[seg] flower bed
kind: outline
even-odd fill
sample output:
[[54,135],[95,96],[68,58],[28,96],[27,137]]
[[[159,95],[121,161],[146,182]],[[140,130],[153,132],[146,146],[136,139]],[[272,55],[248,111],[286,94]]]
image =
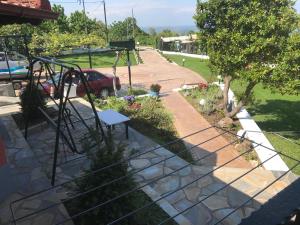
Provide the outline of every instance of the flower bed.
[[[212,125],[217,125],[219,121],[225,117],[222,107],[223,107],[223,93],[217,85],[213,84],[208,85],[201,83],[195,88],[189,89],[185,89],[180,92],[183,97]],[[233,125],[227,128],[227,129],[235,133],[237,133],[241,128],[241,126],[238,119],[233,119]],[[246,151],[250,147],[250,143],[244,142],[245,143],[240,143],[235,146],[237,150],[242,153]],[[252,151],[244,155],[247,160],[253,160],[257,161],[258,159],[257,155]],[[234,137],[228,134],[223,135],[228,141],[233,141]]]

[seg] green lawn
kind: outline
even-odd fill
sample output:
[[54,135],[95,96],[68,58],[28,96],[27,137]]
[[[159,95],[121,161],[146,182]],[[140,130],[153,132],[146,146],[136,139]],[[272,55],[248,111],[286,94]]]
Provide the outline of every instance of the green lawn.
[[[254,88],[254,102],[250,105],[247,108],[261,129],[266,132],[296,131],[300,131],[300,96],[287,95],[283,95],[265,88],[260,84]],[[277,150],[295,158],[300,159],[300,133],[281,133],[279,134],[299,144],[295,144],[276,135],[270,133],[266,133],[270,141]],[[186,58],[185,67],[186,67],[200,74],[204,78],[209,81],[216,80],[216,75],[212,73],[209,67],[209,61],[201,61],[198,59],[188,57],[176,56],[172,56],[168,55],[167,57],[182,66],[182,58]],[[231,87],[236,94],[246,85],[241,81],[234,81]],[[284,159],[289,166],[293,165],[292,161],[285,158]],[[300,175],[300,166],[293,171]]]
[[164,55],[165,57],[174,62],[182,66],[182,59],[186,59],[185,64],[184,66],[200,74],[206,80],[210,82],[210,81],[214,81],[216,80],[216,76],[212,73],[210,68],[209,67],[209,61],[207,60],[203,60],[189,57],[185,57],[177,55]]
[[[113,53],[92,53],[92,67],[95,68],[111,67],[114,63],[116,58],[116,54],[112,52]],[[88,54],[79,54],[75,55],[70,55],[58,57],[60,59],[71,62],[77,64],[82,68],[89,68],[89,58]],[[123,54],[118,63],[118,66],[127,66],[127,58],[126,54]],[[137,64],[134,56],[131,52],[130,55],[131,65],[135,65]]]

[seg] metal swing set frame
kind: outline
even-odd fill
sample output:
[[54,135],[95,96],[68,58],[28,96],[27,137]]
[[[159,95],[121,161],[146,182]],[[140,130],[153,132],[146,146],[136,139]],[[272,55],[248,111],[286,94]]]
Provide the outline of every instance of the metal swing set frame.
[[[83,85],[88,101],[89,102],[93,112],[93,117],[95,120],[95,126],[100,136],[100,141],[106,141],[106,137],[92,99],[89,85],[79,65],[48,57],[33,57],[29,67],[28,74],[30,78],[28,86],[29,90],[29,96],[32,96],[34,85],[36,88],[40,87],[45,90],[44,86],[42,84],[41,80],[43,73],[46,77],[51,79],[54,86],[54,92],[57,93],[58,99],[50,95],[46,96],[49,97],[58,109],[58,116],[57,120],[52,119],[45,109],[40,107],[38,109],[48,123],[56,130],[54,155],[53,160],[51,184],[55,186],[55,180],[57,163],[57,159],[59,152],[60,137],[63,140],[73,153],[81,154],[85,151],[79,151],[78,146],[76,146],[72,131],[74,125],[70,117],[73,116],[77,119],[76,123],[81,122],[90,132],[91,130],[83,117],[71,101],[70,92],[74,79],[79,79]],[[29,114],[25,120],[25,138],[28,138]],[[34,65],[39,63],[41,69],[38,71],[34,71]],[[59,73],[53,70],[52,65],[59,66]],[[57,84],[54,80],[54,76],[60,74]],[[64,126],[66,133],[62,131]],[[73,110],[74,114],[71,114]]]

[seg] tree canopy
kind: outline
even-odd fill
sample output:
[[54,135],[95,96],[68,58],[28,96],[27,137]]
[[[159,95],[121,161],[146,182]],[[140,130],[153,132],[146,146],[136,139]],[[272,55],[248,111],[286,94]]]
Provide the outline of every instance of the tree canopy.
[[[200,30],[200,35],[207,40],[207,50],[210,57],[211,63],[215,68],[224,78],[225,83],[224,96],[224,103],[225,113],[231,117],[235,115],[247,103],[251,96],[252,91],[256,84],[261,82],[276,87],[284,86],[285,84],[275,79],[278,70],[281,69],[281,81],[285,80],[282,75],[289,77],[288,68],[281,65],[284,57],[287,57],[288,53],[291,49],[292,39],[292,33],[296,30],[298,23],[298,16],[294,8],[294,1],[290,0],[255,0],[251,1],[245,0],[210,0],[203,2],[198,0],[196,14],[194,17]],[[245,80],[247,84],[243,94],[239,100],[238,107],[230,113],[227,109],[228,99],[228,91],[231,81],[236,79],[241,79]],[[289,60],[290,68],[297,66]]]
[[113,40],[125,40],[139,36],[147,35],[137,24],[137,22],[135,18],[129,17],[125,19],[124,20],[124,21],[114,21],[110,27],[110,39]]

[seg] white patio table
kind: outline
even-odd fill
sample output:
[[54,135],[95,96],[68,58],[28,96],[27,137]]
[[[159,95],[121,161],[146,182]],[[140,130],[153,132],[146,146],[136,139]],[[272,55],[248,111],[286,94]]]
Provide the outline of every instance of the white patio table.
[[105,123],[109,130],[110,133],[112,128],[113,127],[118,124],[124,123],[125,124],[126,136],[127,140],[128,138],[128,123],[130,120],[130,118],[124,115],[113,110],[110,109],[108,110],[97,112],[98,116],[101,121]]

